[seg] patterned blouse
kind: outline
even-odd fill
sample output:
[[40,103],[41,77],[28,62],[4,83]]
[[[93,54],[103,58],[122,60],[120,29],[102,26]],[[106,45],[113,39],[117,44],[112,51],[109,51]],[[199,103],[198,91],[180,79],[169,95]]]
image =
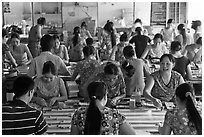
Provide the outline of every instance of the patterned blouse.
[[174,71],[171,72],[171,78],[168,84],[166,85],[163,80],[160,74],[160,71],[157,71],[151,74],[151,75],[153,78],[155,82],[153,87],[151,93],[152,96],[161,100],[162,101],[167,101],[165,102],[174,101],[175,93],[176,88],[179,86],[180,82],[180,77],[183,77],[178,72]]
[[122,94],[126,94],[126,88],[123,76],[119,74],[118,77],[113,85],[110,85],[106,79],[106,74],[105,76],[104,72],[100,73],[98,73],[96,77],[97,77],[98,80],[103,82],[107,84],[106,85],[108,86],[108,98],[112,99],[113,98]]
[[63,80],[61,78],[57,77],[55,77],[53,81],[49,83],[47,83],[43,82],[42,77],[38,78],[36,78],[35,81],[35,91],[37,95],[37,97],[40,97],[46,100],[47,102],[52,98],[60,95],[60,90],[63,89],[65,90],[65,86]]
[[[52,53],[58,56],[63,60],[65,59],[65,54],[68,54],[66,52],[67,48],[66,50],[67,47],[64,45],[60,45],[59,49],[57,50],[52,49]],[[69,58],[68,59],[69,61]]]
[[188,113],[186,109],[182,110],[178,110],[178,108],[174,108],[176,109],[168,110],[165,116],[165,118],[164,123],[168,125],[172,130],[175,135],[196,135],[197,133],[197,131],[194,124],[191,122],[189,122]]
[[77,64],[75,69],[74,71],[79,73],[81,82],[82,86],[93,73],[94,75],[94,73],[98,67],[99,65],[98,61],[94,59],[90,58],[87,59],[82,61],[81,61]]
[[[101,125],[101,129],[100,131],[101,135],[118,135],[119,133],[119,126],[123,124],[125,122],[126,118],[115,109],[111,109],[106,107],[103,109],[102,116]],[[79,109],[75,111],[74,115],[73,115],[71,123],[79,129],[81,135],[85,134],[84,133],[85,122],[87,110],[89,109],[85,108],[79,108]]]

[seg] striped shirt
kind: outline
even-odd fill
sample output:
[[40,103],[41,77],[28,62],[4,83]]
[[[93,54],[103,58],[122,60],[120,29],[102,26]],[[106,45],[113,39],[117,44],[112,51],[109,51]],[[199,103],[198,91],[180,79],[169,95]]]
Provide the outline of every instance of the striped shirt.
[[29,106],[24,102],[20,100],[14,100],[3,105],[2,110],[2,134],[5,135],[23,135],[34,134],[38,135],[42,134],[46,131],[48,127],[41,111],[35,109]]

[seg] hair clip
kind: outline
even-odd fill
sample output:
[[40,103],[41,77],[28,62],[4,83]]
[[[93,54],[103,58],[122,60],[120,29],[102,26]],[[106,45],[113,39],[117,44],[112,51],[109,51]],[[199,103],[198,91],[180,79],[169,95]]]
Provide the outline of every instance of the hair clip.
[[96,96],[92,96],[93,99],[96,99]]
[[189,95],[192,99],[192,95],[191,92],[186,92],[185,96],[188,97]]

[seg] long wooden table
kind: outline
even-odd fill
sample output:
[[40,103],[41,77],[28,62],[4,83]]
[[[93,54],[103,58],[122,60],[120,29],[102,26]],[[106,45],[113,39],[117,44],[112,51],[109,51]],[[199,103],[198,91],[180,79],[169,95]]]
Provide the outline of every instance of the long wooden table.
[[[125,116],[128,123],[129,122],[135,130],[137,134],[143,135],[143,134],[147,135],[154,134],[159,134],[158,132],[158,128],[157,124],[164,121],[164,117],[166,112],[166,110],[160,110],[153,107],[150,108],[146,107],[143,107],[134,109],[124,108],[118,108],[119,112]],[[71,105],[70,108],[60,109],[53,109],[45,108],[43,109],[44,115],[45,118],[48,124],[48,129],[47,134],[56,134],[65,135],[70,134],[71,126],[71,122],[72,116],[74,113],[76,109],[77,108],[71,108]]]

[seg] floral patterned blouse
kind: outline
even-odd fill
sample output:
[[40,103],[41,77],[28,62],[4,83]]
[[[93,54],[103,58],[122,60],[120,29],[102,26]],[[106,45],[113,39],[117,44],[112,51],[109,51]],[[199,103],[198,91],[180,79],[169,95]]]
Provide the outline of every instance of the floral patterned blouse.
[[52,98],[60,95],[60,90],[66,90],[65,87],[64,83],[62,79],[58,77],[55,77],[54,80],[48,83],[43,82],[42,77],[38,78],[36,78],[35,81],[35,91],[37,95],[37,97],[40,97],[46,100],[47,101],[48,101]]
[[[101,113],[102,113],[101,128],[101,135],[118,135],[119,133],[119,126],[123,124],[125,122],[126,118],[115,109],[112,109],[105,107]],[[79,108],[79,109],[75,111],[74,115],[73,115],[71,123],[79,129],[81,135],[85,134],[84,133],[85,122],[87,110],[87,108]]]
[[102,40],[100,52],[100,56],[101,60],[106,59],[108,59],[110,55],[112,50],[111,35],[107,33],[104,31],[102,36]]
[[168,125],[172,130],[175,135],[196,135],[197,133],[197,131],[194,124],[191,122],[189,122],[188,113],[186,109],[182,110],[178,110],[178,108],[174,108],[176,109],[168,110],[165,116],[165,118],[164,123]]
[[151,75],[153,78],[155,82],[153,87],[151,93],[152,96],[161,100],[162,101],[167,101],[165,102],[174,101],[175,93],[176,88],[179,86],[180,82],[180,77],[183,77],[178,72],[174,71],[171,72],[171,78],[168,84],[166,85],[162,79],[161,74],[160,76],[160,71],[157,71],[151,74]]
[[95,70],[98,68],[99,64],[97,60],[90,58],[87,59],[82,61],[81,61],[77,64],[75,69],[74,71],[79,73],[81,82],[82,86],[93,73],[94,75]]
[[106,83],[106,84],[108,87],[108,98],[112,99],[113,98],[122,94],[126,94],[126,88],[123,76],[119,74],[118,77],[113,85],[109,85],[106,80],[106,74],[105,76],[104,72],[100,73],[98,73],[96,77],[97,77],[96,79],[105,83]]

